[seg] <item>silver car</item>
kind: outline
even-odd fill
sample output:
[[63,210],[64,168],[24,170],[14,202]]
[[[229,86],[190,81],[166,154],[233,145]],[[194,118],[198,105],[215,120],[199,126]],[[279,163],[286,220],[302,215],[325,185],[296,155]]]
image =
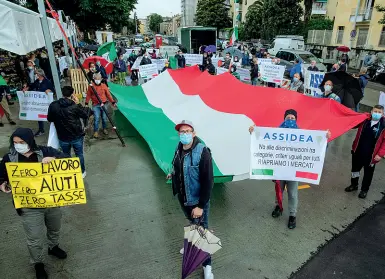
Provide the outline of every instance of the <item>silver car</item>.
[[281,61],[284,60],[282,64],[286,66],[286,70],[290,71],[290,70],[294,64],[295,59],[299,59],[306,69],[310,66],[311,61],[316,61],[316,65],[320,72],[327,72],[327,70],[326,66],[322,63],[320,61],[315,55],[310,52],[306,51],[298,50],[287,50],[283,49],[285,50],[280,50],[275,57],[281,59]]

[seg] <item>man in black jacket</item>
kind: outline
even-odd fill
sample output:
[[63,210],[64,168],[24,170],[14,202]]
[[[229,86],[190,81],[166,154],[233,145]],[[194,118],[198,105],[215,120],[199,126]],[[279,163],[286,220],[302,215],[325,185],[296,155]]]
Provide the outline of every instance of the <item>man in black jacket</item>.
[[253,61],[250,72],[251,82],[252,85],[256,86],[258,82],[259,72],[258,58],[254,58]]
[[148,65],[153,63],[152,62],[150,58],[149,59],[148,54],[149,53],[145,52],[141,61],[140,66],[144,65]]
[[88,107],[84,107],[80,104],[78,99],[74,94],[74,89],[69,86],[65,86],[62,90],[63,98],[53,102],[49,105],[47,120],[54,123],[56,128],[60,146],[64,153],[69,157],[71,156],[71,148],[73,147],[76,157],[79,157],[83,174],[83,179],[86,175],[86,171],[83,152],[84,130],[84,126],[81,119],[87,120],[92,112]]
[[[61,219],[62,215],[59,206],[52,208],[29,208],[17,209],[18,214],[21,216],[23,226],[27,240],[27,244],[32,263],[34,264],[37,279],[47,279],[48,277],[44,267],[44,258],[45,226],[47,229],[48,247],[48,254],[64,260],[67,256],[66,252],[59,248],[59,240],[61,224]],[[11,189],[8,185],[9,180],[6,169],[6,163],[11,162],[16,163],[20,162],[25,163],[40,162],[46,165],[57,158],[66,158],[65,154],[57,150],[50,147],[41,146],[37,146],[34,137],[32,130],[27,128],[18,128],[12,135],[10,139],[10,152],[4,156],[0,164],[0,192],[10,193]]]
[[[176,131],[178,131],[180,139],[172,164],[173,166],[173,172],[166,177],[172,180],[173,194],[177,196],[183,211],[186,217],[191,223],[200,225],[207,229],[208,227],[208,219],[210,204],[210,197],[214,181],[212,159],[210,151],[196,136],[193,123],[187,120],[184,120],[175,126]],[[204,275],[204,279],[213,279],[211,264],[211,257],[203,263]],[[183,248],[181,252],[183,255]]]
[[178,68],[185,68],[186,64],[186,60],[181,50],[178,50],[178,52],[175,56],[175,57],[177,60]]

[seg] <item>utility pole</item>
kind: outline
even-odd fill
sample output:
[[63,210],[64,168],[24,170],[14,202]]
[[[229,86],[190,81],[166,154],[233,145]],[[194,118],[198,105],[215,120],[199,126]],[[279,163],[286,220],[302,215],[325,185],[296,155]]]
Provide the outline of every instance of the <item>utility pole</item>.
[[[352,31],[356,29],[356,24],[359,11],[360,7],[361,0],[357,0],[357,4],[355,12],[355,14],[354,18]],[[356,32],[354,37],[350,35],[349,47],[351,50],[353,46],[353,42],[356,36],[357,36],[357,32]]]
[[50,64],[52,75],[57,97],[58,99],[63,97],[62,96],[61,87],[57,69],[56,64],[55,57],[53,49],[51,37],[49,27],[45,9],[44,0],[37,0],[38,5],[38,9],[41,16],[41,24],[46,47],[47,48]]
[[137,15],[135,11],[134,15],[135,27],[135,35],[138,34],[138,30],[137,19]]
[[[66,57],[66,60],[68,64],[69,64],[73,63],[71,62],[68,50],[68,45],[65,37],[63,35],[63,44]],[[64,26],[63,17],[62,13],[64,12],[62,10],[58,10],[59,20],[61,25]],[[69,26],[67,22],[67,30],[69,30]]]

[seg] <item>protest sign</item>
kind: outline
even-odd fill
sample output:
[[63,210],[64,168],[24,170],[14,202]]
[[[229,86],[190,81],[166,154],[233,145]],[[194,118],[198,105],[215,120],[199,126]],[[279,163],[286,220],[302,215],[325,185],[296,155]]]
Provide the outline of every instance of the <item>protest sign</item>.
[[156,64],[147,64],[149,65],[145,65],[139,66],[139,73],[141,77],[141,78],[146,79],[151,79],[158,75],[158,65]]
[[216,70],[217,75],[223,74],[224,73],[229,72],[229,69],[224,68],[222,67],[218,67]]
[[152,63],[152,64],[156,64],[158,69],[158,71],[162,71],[165,66],[167,59],[151,59]]
[[19,110],[19,119],[22,120],[45,121],[47,121],[48,108],[51,102],[53,102],[53,93],[51,92],[49,93],[33,91],[27,91],[25,92],[21,91],[17,91],[17,94],[19,102],[20,109]]
[[251,80],[250,75],[250,70],[242,68],[237,68],[237,71],[236,72],[240,74],[240,80],[244,82],[246,81],[250,81]]
[[170,57],[171,56],[176,56],[174,55],[178,52],[179,48],[178,46],[160,46],[160,49],[159,50],[163,57],[167,56],[166,55]]
[[211,57],[212,63],[215,67],[216,68],[218,68],[218,62],[220,61],[224,61],[224,58],[220,57],[213,57],[212,59]]
[[324,78],[325,73],[323,72],[305,71],[304,80],[304,86],[312,97],[323,98],[323,93],[319,87],[321,84]]
[[272,64],[272,62],[273,60],[269,58],[258,58],[258,63],[259,65],[264,64]]
[[383,106],[384,108],[385,106],[385,92],[381,91],[380,90],[379,103],[379,104]]
[[325,153],[327,144],[326,131],[274,128],[256,127],[251,137],[251,152],[250,175],[251,179],[285,180],[290,181],[299,181],[306,182],[318,185],[321,177],[325,157]]
[[131,69],[132,70],[138,70],[141,62],[143,58],[143,56],[139,56],[135,61]]
[[283,66],[271,64],[261,64],[260,68],[261,72],[261,79],[266,82],[270,82],[280,84],[282,82],[285,69],[285,67]]
[[203,63],[203,55],[199,54],[184,54],[187,66],[200,65]]
[[38,163],[6,163],[7,172],[12,191],[15,208],[45,208],[66,206],[86,203],[86,196],[79,158],[69,158],[65,159],[57,159],[52,161],[48,164]]

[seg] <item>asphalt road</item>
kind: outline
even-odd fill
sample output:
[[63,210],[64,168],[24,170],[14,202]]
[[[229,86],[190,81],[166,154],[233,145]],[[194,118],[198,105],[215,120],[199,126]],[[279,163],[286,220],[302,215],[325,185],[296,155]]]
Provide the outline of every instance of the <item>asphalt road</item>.
[[[183,226],[187,224],[177,202],[172,196],[170,186],[165,183],[164,175],[157,166],[146,144],[141,138],[126,138],[127,147],[123,148],[117,140],[91,141],[86,154],[87,175],[86,182],[88,204],[63,208],[63,220],[61,238],[61,245],[68,253],[69,257],[62,262],[47,256],[46,263],[50,278],[63,279],[90,279],[100,278],[171,279],[180,278],[182,258],[179,252],[183,242]],[[212,197],[210,224],[216,235],[222,239],[223,249],[213,256],[213,269],[216,279],[280,279],[287,278],[296,271],[316,253],[322,245],[347,228],[356,218],[382,198],[384,189],[385,164],[380,164],[376,170],[372,187],[366,200],[357,199],[357,193],[346,194],[343,190],[350,182],[350,148],[354,135],[353,131],[333,141],[328,148],[321,185],[300,190],[299,197],[298,227],[294,230],[287,230],[288,213],[286,209],[280,219],[272,219],[271,214],[274,202],[274,188],[271,182],[245,180],[215,186]],[[0,278],[11,279],[34,278],[34,269],[29,263],[29,257],[21,222],[12,205],[11,196],[0,193]],[[0,131],[0,151],[6,152],[9,136],[14,129],[7,125]],[[349,241],[356,253],[363,253],[374,246],[356,245],[364,242]],[[319,269],[314,269],[312,274],[305,278],[320,278]],[[199,269],[189,278],[194,279],[201,278],[203,271]],[[369,252],[381,262],[384,256],[378,252]],[[345,261],[352,273],[360,267]],[[22,122],[23,126],[37,127],[36,123]],[[339,259],[339,249],[330,254]],[[384,231],[378,230],[378,237],[383,237]],[[382,276],[375,278],[385,278],[384,272],[378,269]],[[286,193],[283,205],[287,206]],[[44,142],[45,138],[39,138],[39,142]]]

